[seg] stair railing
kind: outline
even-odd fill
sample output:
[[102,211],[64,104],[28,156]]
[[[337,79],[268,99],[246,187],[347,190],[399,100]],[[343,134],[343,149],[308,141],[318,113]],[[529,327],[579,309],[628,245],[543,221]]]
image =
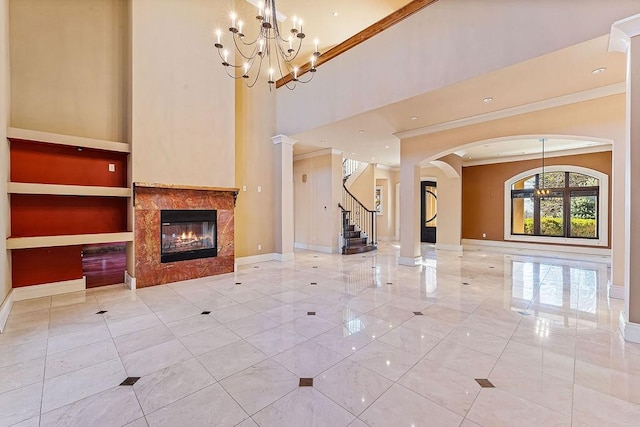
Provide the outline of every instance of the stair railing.
[[376,211],[367,208],[343,185],[342,203],[338,205],[342,209],[343,215],[343,230],[348,223],[346,223],[347,220],[353,222],[356,226],[367,238],[367,244],[375,245],[377,244],[376,233]]
[[356,171],[359,167],[361,162],[357,160],[351,159],[344,159],[343,162],[343,183],[344,181],[345,183],[349,176],[356,172]]

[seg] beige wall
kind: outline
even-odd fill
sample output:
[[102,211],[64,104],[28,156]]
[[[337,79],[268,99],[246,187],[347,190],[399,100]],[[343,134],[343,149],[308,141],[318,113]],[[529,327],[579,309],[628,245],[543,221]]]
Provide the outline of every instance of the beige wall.
[[[340,187],[341,161],[340,156],[328,153],[323,155],[294,161],[293,167],[294,189],[294,208],[295,242],[298,246],[328,250],[337,250],[339,229],[339,215],[337,203],[337,195]],[[306,175],[306,182],[303,182],[303,175]]]
[[354,197],[368,209],[373,210],[374,206],[375,187],[376,183],[375,178],[375,165],[369,164],[357,178],[353,181],[348,189]]
[[8,198],[6,190],[6,183],[9,178],[8,144],[6,141],[6,130],[9,114],[10,81],[9,80],[9,41],[8,14],[9,0],[0,0],[0,143],[0,259],[0,305],[11,290],[10,256],[10,252],[6,250],[6,237],[10,235],[10,222]]
[[133,181],[140,182],[225,187],[235,187],[235,130],[234,121],[235,99],[234,81],[227,76],[219,61],[213,45],[214,35],[212,29],[218,23],[226,22],[231,2],[212,2],[208,0],[135,0],[132,5],[132,135]]
[[459,249],[461,236],[462,198],[462,177],[457,177],[449,178],[439,167],[425,167],[420,169],[420,174],[421,178],[435,179],[437,186],[437,217],[436,240],[436,248],[451,249]]
[[126,142],[128,138],[128,124],[129,104],[128,99],[129,69],[128,62],[130,41],[128,34],[129,7],[127,0],[10,0],[11,78],[11,126],[70,135]]
[[254,88],[247,88],[242,80],[236,83],[236,112],[235,137],[236,141],[235,162],[235,172],[236,186],[240,188],[235,213],[235,255],[239,257],[275,252],[274,225],[275,220],[274,199],[276,193],[274,167],[274,145],[271,139],[275,134],[275,112],[272,107],[275,102],[275,92],[268,90],[267,82],[259,82]]
[[400,236],[395,236],[396,228],[396,184],[399,183],[399,171],[383,169],[375,167],[375,187],[382,186],[383,208],[382,215],[377,215],[377,239],[388,240],[396,239]]

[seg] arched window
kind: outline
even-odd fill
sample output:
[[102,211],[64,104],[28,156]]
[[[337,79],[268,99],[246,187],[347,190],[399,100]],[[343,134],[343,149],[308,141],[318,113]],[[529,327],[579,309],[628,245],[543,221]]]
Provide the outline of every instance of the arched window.
[[[544,177],[539,169],[527,171],[512,178],[505,183],[505,240],[515,240],[570,244],[607,246],[607,224],[608,176],[594,170],[572,166],[553,166],[546,168]],[[548,194],[539,197],[535,192],[535,188],[544,188],[549,190]]]

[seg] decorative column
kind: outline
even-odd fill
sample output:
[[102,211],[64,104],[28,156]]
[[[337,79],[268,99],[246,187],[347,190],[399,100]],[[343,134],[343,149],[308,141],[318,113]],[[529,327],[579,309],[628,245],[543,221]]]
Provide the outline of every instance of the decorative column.
[[626,157],[625,174],[625,233],[626,239],[624,247],[625,258],[624,262],[625,306],[620,318],[620,329],[626,341],[640,342],[640,165],[640,14],[615,22],[612,26],[610,41],[610,50],[616,50],[626,53],[627,57],[626,88],[626,127],[625,150]]
[[400,265],[413,266],[421,265],[420,235],[421,237],[420,220],[421,205],[420,182],[420,167],[412,162],[401,165],[400,178],[400,203],[401,207],[400,212],[400,241],[401,247],[398,262]]
[[294,260],[294,198],[293,175],[293,145],[298,141],[285,135],[278,135],[271,138],[275,146],[274,154],[275,174],[275,226],[275,248],[280,261]]

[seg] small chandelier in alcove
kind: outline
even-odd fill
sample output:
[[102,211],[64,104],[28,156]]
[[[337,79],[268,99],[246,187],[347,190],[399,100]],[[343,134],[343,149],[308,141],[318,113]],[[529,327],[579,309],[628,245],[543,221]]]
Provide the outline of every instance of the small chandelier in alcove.
[[[541,177],[536,185],[534,192],[535,196],[540,197],[548,196],[550,194],[550,190],[547,188],[545,188],[545,138],[541,138],[540,141],[542,145],[542,172],[540,176]],[[541,185],[540,183],[541,180]]]
[[[311,81],[316,71],[317,60],[320,56],[317,38],[314,42],[314,51],[308,62],[300,67],[293,64],[300,52],[305,34],[303,30],[303,20],[296,17],[293,18],[291,28],[282,32],[278,22],[278,15],[282,16],[277,12],[275,0],[259,0],[256,5],[257,13],[255,17],[258,27],[258,34],[254,40],[247,40],[243,31],[245,27],[243,21],[239,20],[235,12],[231,14],[231,23],[228,29],[234,48],[235,54],[224,47],[222,31],[216,29],[216,47],[226,72],[231,77],[235,79],[243,79],[248,87],[252,87],[256,84],[265,62],[268,74],[268,82],[270,90],[276,82],[276,78],[281,80],[288,89],[293,90],[297,83],[307,83]],[[241,58],[241,63],[233,63],[232,57]],[[300,78],[306,72],[311,73],[308,78]]]

